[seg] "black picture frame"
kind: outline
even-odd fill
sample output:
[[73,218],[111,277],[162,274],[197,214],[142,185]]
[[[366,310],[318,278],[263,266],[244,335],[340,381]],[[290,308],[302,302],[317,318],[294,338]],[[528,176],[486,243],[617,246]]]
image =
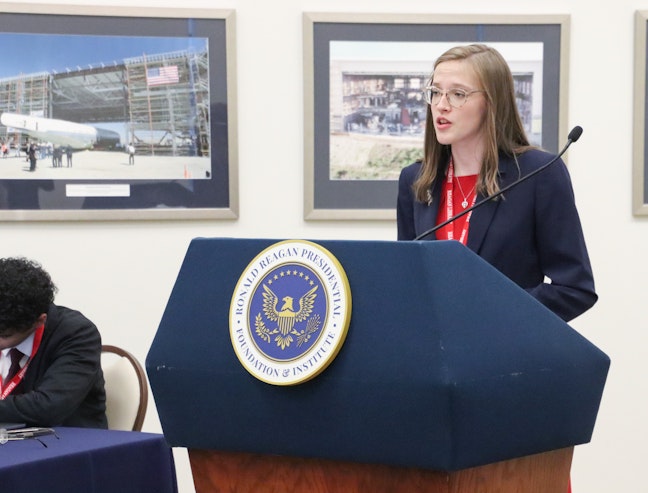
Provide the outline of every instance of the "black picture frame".
[[[206,47],[201,56],[202,94],[208,94],[197,111],[195,83],[196,65],[187,61],[184,73],[173,81],[183,83],[182,75],[191,78],[191,100],[193,114],[201,112],[201,124],[187,123],[190,133],[167,134],[163,142],[152,129],[153,137],[142,145],[144,154],[160,163],[169,152],[175,159],[173,176],[127,174],[106,178],[102,173],[83,175],[79,166],[53,176],[49,161],[43,161],[39,172],[25,173],[18,177],[5,177],[0,170],[0,221],[115,220],[188,219],[232,219],[238,217],[238,188],[236,114],[235,12],[230,10],[0,3],[0,34],[18,33],[28,39],[38,36],[69,37],[78,43],[78,54],[84,49],[83,41],[100,35],[102,42],[116,45],[125,38],[142,39],[200,39]],[[100,72],[105,63],[127,63],[121,58],[116,61],[97,59],[95,65],[70,67],[68,73],[80,74]],[[54,57],[46,47],[23,53],[17,47],[9,57]],[[43,80],[50,84],[65,76],[58,66],[44,72]],[[133,99],[128,93],[129,108],[124,110],[124,124],[132,127]],[[146,83],[138,91],[153,92],[153,73],[145,69]],[[123,152],[116,167],[128,164],[127,143],[120,141],[117,145]],[[5,130],[8,142],[10,133],[33,139],[26,131],[7,126]],[[195,172],[187,162],[197,156],[202,168]],[[45,92],[49,107],[53,106],[53,91]],[[87,116],[93,116],[91,107],[86,110]],[[141,160],[137,155],[133,170]],[[30,171],[28,162],[22,171]],[[179,64],[175,68],[181,71],[184,66]],[[182,145],[192,149],[183,152]],[[13,80],[21,74],[12,74]],[[142,55],[134,52],[133,57]]]
[[[330,50],[333,42],[342,41],[373,42],[426,42],[460,44],[473,42],[490,43],[542,43],[542,147],[557,153],[561,141],[567,137],[567,96],[569,21],[569,15],[464,15],[303,13],[304,46],[304,220],[394,220],[398,178],[384,179],[331,179],[331,135],[334,116],[331,111],[331,65]],[[439,54],[430,56],[428,71],[429,76],[435,58]]]

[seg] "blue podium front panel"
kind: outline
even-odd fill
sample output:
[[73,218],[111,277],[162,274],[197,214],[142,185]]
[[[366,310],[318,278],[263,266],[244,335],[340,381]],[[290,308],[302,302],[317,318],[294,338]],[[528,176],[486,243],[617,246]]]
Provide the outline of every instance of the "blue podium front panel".
[[287,387],[266,384],[250,375],[235,356],[228,327],[230,303],[239,277],[253,258],[278,240],[256,239],[207,238],[192,240],[145,363],[165,435],[171,446],[323,458],[447,470],[457,470],[588,442],[591,438],[609,365],[606,355],[491,266],[457,242],[317,241],[336,257],[347,274],[353,300],[353,310],[346,340],[338,355],[324,372],[306,383]]

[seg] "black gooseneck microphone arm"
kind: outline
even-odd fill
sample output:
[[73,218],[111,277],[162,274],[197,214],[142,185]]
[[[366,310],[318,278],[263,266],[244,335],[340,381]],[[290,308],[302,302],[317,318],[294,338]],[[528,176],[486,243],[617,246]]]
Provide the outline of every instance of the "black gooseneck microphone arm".
[[429,235],[482,205],[487,202],[501,195],[512,188],[541,172],[559,159],[567,150],[571,144],[579,139],[583,131],[582,127],[576,125],[568,135],[567,142],[561,151],[553,158],[548,162],[530,173],[508,185],[492,195],[485,198],[468,208],[426,231],[414,238],[414,241],[423,239]]

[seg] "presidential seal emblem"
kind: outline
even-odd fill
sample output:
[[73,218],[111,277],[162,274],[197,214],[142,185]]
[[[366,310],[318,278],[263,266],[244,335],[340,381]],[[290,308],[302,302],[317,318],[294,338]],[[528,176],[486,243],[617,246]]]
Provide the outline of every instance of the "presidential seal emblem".
[[241,275],[232,296],[230,307],[230,336],[236,355],[246,370],[259,380],[276,385],[294,385],[310,380],[322,372],[336,357],[345,340],[351,316],[351,294],[346,274],[337,259],[327,250],[312,242],[301,240],[288,240],[273,244],[254,258]]

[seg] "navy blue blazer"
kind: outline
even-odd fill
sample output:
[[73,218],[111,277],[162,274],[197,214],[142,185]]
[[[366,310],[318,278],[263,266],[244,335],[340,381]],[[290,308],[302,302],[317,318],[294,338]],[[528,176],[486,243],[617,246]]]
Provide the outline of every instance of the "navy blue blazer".
[[[506,192],[496,200],[490,201],[475,209],[470,219],[467,246],[532,295],[564,320],[569,321],[590,308],[597,300],[591,266],[574,197],[572,184],[563,160],[559,160],[535,176]],[[443,180],[436,180],[433,186],[431,204],[417,202],[411,188],[421,169],[421,163],[417,162],[403,169],[400,175],[397,208],[398,240],[411,240],[435,226]],[[503,188],[548,162],[555,155],[533,149],[518,156],[519,171],[512,157],[500,153],[499,172],[499,186]],[[426,240],[435,240],[432,233]],[[478,194],[477,201],[485,198]]]
[[102,428],[107,428],[104,380],[101,365],[101,338],[96,326],[78,311],[52,304],[49,309],[41,343],[22,380],[10,395],[0,402],[0,422],[15,422],[24,423],[30,426],[60,426]]

